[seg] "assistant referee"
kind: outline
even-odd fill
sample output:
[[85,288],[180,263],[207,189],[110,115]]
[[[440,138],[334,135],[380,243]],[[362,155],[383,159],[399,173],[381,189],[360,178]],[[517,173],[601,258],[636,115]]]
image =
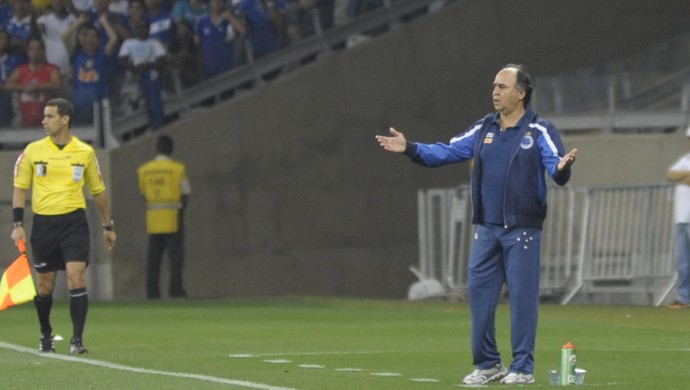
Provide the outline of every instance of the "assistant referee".
[[38,294],[34,299],[40,325],[41,337],[39,348],[40,352],[55,352],[50,316],[57,271],[66,270],[68,287],[70,295],[70,314],[73,326],[73,333],[69,348],[69,354],[83,354],[89,352],[84,348],[82,339],[88,308],[85,270],[88,265],[90,240],[85,208],[86,204],[83,188],[85,183],[103,220],[103,235],[106,247],[111,250],[116,240],[107,196],[94,149],[70,133],[71,122],[74,115],[73,105],[66,99],[59,98],[48,101],[45,106],[42,124],[47,137],[29,144],[19,156],[14,166],[13,218],[14,223],[11,237],[15,243],[26,238],[23,223],[27,192],[32,187],[31,205],[34,215],[30,240],[33,252],[33,267],[36,272]]

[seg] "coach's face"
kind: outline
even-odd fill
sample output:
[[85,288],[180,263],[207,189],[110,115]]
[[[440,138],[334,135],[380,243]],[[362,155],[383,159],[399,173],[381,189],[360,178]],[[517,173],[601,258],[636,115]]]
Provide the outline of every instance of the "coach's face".
[[57,107],[53,106],[46,106],[44,109],[44,117],[42,121],[43,128],[47,135],[52,136],[56,136],[64,130],[68,128],[69,118],[68,116],[61,116],[58,112]]
[[522,100],[525,98],[525,91],[517,89],[517,69],[513,68],[507,68],[500,71],[496,76],[493,85],[492,97],[495,110],[504,115],[508,115],[512,113],[523,106]]

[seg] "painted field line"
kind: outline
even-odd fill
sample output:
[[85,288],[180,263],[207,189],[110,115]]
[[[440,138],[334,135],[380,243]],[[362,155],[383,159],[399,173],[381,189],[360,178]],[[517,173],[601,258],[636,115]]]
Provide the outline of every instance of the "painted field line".
[[267,360],[263,360],[264,362],[274,364],[284,364],[291,363],[291,361],[290,360],[282,359],[269,359]]
[[588,348],[587,350],[595,351],[600,352],[690,352],[690,348]]
[[[232,358],[238,358],[242,359],[249,358],[274,357],[281,356],[314,356],[337,355],[368,354],[373,353],[377,354],[384,353],[389,353],[389,351],[342,351],[340,352],[316,352],[286,353],[288,352],[278,353],[251,354],[247,353],[231,354],[227,355]],[[379,377],[403,377],[403,374],[395,372],[372,372],[368,375]],[[356,368],[345,367],[341,368],[336,368],[333,370],[340,372],[361,372],[368,371],[361,368]],[[417,382],[440,383],[440,379],[430,378],[410,378],[410,381]],[[320,364],[297,364],[298,367],[303,368],[319,369],[327,367]],[[277,359],[272,360],[262,360],[267,363],[291,363],[291,360]]]
[[289,388],[269,385],[267,384],[257,383],[241,380],[216,377],[204,375],[155,370],[137,367],[133,367],[101,361],[76,357],[54,353],[41,353],[36,350],[3,342],[0,342],[0,348],[8,349],[23,353],[29,353],[40,357],[90,365],[104,368],[137,373],[166,376],[224,384],[256,389],[271,390],[296,390],[293,388]]
[[432,383],[439,383],[440,381],[439,379],[431,378],[410,378],[411,381],[416,382],[422,382],[427,383],[425,382]]
[[315,369],[325,368],[325,366],[324,365],[316,364],[299,364],[298,367],[303,368],[310,368],[312,369],[317,368]]
[[378,354],[391,353],[391,351],[330,351],[326,352],[296,352],[292,353],[288,352],[264,353],[260,353],[256,354],[245,353],[229,354],[228,356],[232,358],[255,358],[266,357],[289,356],[307,356],[346,355],[369,354]]

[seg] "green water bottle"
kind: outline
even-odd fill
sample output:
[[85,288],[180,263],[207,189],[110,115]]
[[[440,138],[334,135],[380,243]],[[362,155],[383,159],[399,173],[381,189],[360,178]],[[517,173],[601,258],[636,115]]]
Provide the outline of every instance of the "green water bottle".
[[576,366],[576,355],[575,346],[568,341],[562,348],[561,353],[560,376],[560,385],[566,385],[575,384]]

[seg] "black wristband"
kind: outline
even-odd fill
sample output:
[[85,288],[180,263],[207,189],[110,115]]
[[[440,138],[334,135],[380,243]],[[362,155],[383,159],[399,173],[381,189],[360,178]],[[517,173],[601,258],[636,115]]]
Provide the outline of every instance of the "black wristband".
[[102,226],[104,230],[109,231],[114,231],[114,221],[111,220],[109,224],[103,224]]
[[16,223],[23,223],[24,215],[24,208],[19,207],[15,207],[12,211],[13,215],[13,222]]

